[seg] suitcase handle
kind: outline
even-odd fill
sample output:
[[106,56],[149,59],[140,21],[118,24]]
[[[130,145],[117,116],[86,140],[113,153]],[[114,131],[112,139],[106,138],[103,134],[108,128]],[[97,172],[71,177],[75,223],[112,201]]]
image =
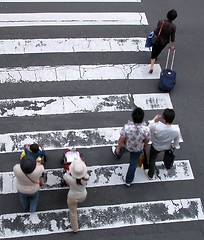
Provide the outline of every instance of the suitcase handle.
[[[170,53],[171,49],[169,48],[167,57],[165,69],[167,69],[168,66]],[[170,69],[172,70],[173,69],[173,65],[175,56],[175,51],[176,51],[174,48],[173,53],[172,60]]]

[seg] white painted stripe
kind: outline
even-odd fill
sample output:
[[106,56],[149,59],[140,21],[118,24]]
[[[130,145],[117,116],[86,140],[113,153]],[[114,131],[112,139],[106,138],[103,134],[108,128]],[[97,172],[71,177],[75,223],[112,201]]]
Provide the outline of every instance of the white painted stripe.
[[40,2],[58,2],[56,3],[63,2],[128,2],[126,3],[131,2],[141,2],[141,0],[1,0],[1,3],[6,3],[4,2],[9,3],[16,2],[20,3],[21,2],[27,3]]
[[127,94],[107,95],[100,95],[78,96],[51,97],[31,98],[8,99],[0,100],[0,117],[23,116],[46,115],[61,114],[79,113],[100,112],[128,111],[132,111],[132,107],[131,100],[133,97],[134,105],[138,106],[146,110],[155,110],[169,108],[173,108],[170,97],[168,93],[158,93],[154,94],[135,94],[131,95]]
[[42,82],[65,81],[73,81],[78,80],[82,81],[87,80],[110,80],[131,79],[129,80],[138,79],[159,79],[161,70],[160,64],[154,64],[154,70],[153,74],[149,74],[150,64],[117,64],[115,65],[111,64],[106,65],[68,65],[52,67],[48,66],[42,66],[23,68],[19,67],[15,68],[0,68],[0,83],[11,83],[34,82]]
[[134,37],[132,38],[69,38],[47,39],[16,39],[0,40],[0,54],[16,54],[45,53],[65,53],[88,52],[122,52],[126,51],[130,52],[131,51],[135,52],[144,51],[149,51],[149,48],[145,48],[145,38],[140,38]]
[[[174,166],[169,170],[167,170],[162,162],[157,162],[156,164],[159,174],[154,176],[153,180],[149,181],[149,180],[145,174],[143,168],[137,168],[136,172],[136,176],[133,182],[133,184],[158,182],[177,181],[191,180],[194,179],[193,173],[190,164],[189,160],[178,160],[174,162]],[[102,187],[116,185],[122,185],[125,183],[125,179],[127,171],[129,164],[113,164],[115,165],[92,166],[88,166],[88,171],[90,178],[87,184],[87,188],[96,187]],[[59,169],[45,169],[43,180],[44,186],[39,190],[43,191],[52,190],[57,190],[67,188],[63,185],[62,187],[63,177],[63,169],[61,168]],[[0,194],[9,194],[17,192],[16,185],[16,179],[13,172],[4,172],[0,174]]]
[[[97,128],[69,130],[62,130],[54,131],[52,130],[48,131],[30,132],[12,133],[0,134],[0,153],[15,152],[19,152],[23,150],[26,144],[31,144],[36,141],[39,144],[44,146],[46,150],[63,149],[75,147],[80,148],[102,147],[107,146],[117,145],[117,142],[120,135],[120,131],[122,127],[110,127],[108,128]],[[180,130],[178,125],[172,125],[179,131]],[[180,134],[180,142],[183,142],[182,136]]]
[[[200,198],[195,198],[193,199],[188,199],[168,200],[147,202],[131,203],[90,207],[78,208],[77,212],[78,214],[79,230],[82,231],[86,230],[107,229],[141,225],[154,224],[182,222],[191,221],[204,220],[204,215],[202,203]],[[68,209],[36,212],[35,214],[25,213],[21,213],[5,214],[0,216],[1,227],[0,230],[0,239],[19,237],[42,235],[66,232],[71,232],[72,230],[69,222],[68,221]]]
[[148,21],[144,12],[137,13],[139,12],[87,12],[61,13],[54,12],[52,13],[8,13],[10,14],[4,13],[0,14],[0,27],[8,27],[31,26],[50,26],[71,25],[148,25]]
[[13,2],[19,2],[17,3],[23,2],[27,3],[36,2],[58,2],[56,3],[63,2],[128,2],[126,3],[131,2],[141,2],[141,0],[1,0],[1,3],[8,2],[8,3]]

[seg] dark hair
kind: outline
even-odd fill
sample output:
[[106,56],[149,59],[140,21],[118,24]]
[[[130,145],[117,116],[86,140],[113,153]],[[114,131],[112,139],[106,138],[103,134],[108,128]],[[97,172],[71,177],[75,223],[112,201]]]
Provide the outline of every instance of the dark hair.
[[38,144],[34,144],[36,143],[30,145],[30,149],[33,153],[37,153],[39,149],[39,148]]
[[170,125],[173,121],[175,117],[175,113],[173,109],[168,109],[168,108],[164,110],[162,115],[164,120],[167,122],[165,123],[170,123]]
[[142,122],[144,118],[144,113],[143,109],[142,109],[139,107],[137,107],[137,109],[136,107],[132,113],[132,118],[134,123],[142,123]]
[[76,179],[77,186],[78,185],[82,185],[81,180],[82,179]]
[[177,14],[176,10],[173,9],[171,10],[167,13],[167,19],[170,21],[172,21],[176,19],[177,15]]

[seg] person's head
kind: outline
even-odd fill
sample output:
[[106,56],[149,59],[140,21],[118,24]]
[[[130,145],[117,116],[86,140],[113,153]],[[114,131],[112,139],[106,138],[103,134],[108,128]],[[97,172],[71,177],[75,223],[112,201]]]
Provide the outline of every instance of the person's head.
[[81,179],[86,176],[87,172],[87,168],[84,162],[80,159],[75,159],[71,164],[69,168],[70,170],[71,175],[75,178],[77,179]]
[[31,152],[36,153],[37,153],[39,149],[39,145],[35,143],[33,144],[31,144],[30,147]]
[[139,107],[137,107],[137,109],[136,107],[132,113],[132,118],[134,123],[142,123],[142,122],[144,118],[144,113],[143,109],[142,109]]
[[177,14],[176,10],[173,9],[171,10],[167,13],[167,19],[172,22],[172,21],[176,19],[177,15]]
[[20,166],[22,170],[25,174],[29,174],[33,172],[36,166],[36,161],[33,156],[29,155],[25,155],[27,156],[24,156],[20,162]]
[[166,123],[172,124],[173,121],[175,117],[175,113],[173,109],[168,109],[168,108],[164,110],[162,116]]

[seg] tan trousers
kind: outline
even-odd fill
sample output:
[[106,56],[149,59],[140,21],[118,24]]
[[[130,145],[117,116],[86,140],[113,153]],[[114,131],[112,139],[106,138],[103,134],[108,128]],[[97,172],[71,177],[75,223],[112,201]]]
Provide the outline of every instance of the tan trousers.
[[77,207],[78,203],[82,202],[86,199],[86,195],[85,197],[78,199],[76,199],[68,197],[67,202],[69,210],[69,215],[71,226],[74,232],[77,232],[78,231],[78,227],[77,212]]

